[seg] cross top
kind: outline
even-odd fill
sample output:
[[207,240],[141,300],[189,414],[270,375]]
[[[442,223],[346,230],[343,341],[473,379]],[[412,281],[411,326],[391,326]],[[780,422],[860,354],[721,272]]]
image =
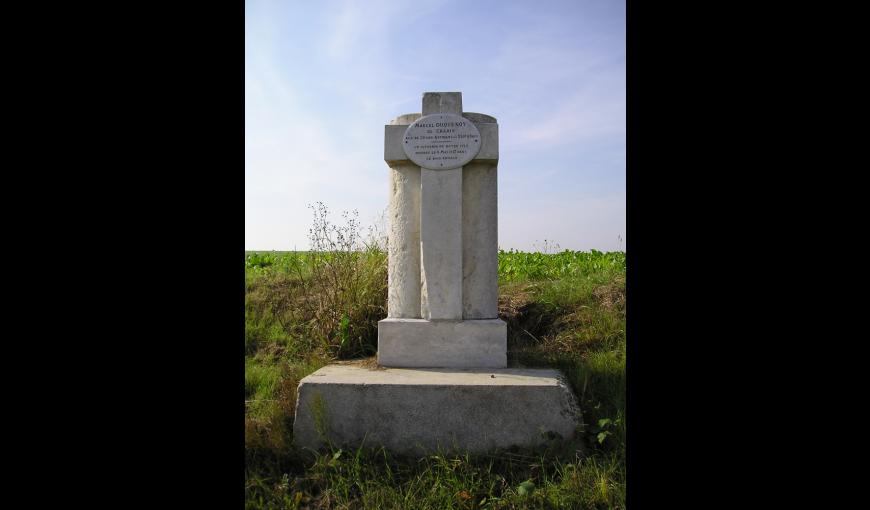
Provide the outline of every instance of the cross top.
[[422,102],[422,115],[424,116],[435,113],[453,113],[461,116],[463,112],[462,109],[462,92],[424,92]]
[[[495,163],[498,159],[498,140],[496,119],[488,115],[470,112],[463,112],[462,92],[425,92],[422,99],[422,113],[400,115],[385,127],[385,160],[388,164],[412,162],[417,166],[430,169],[445,170],[459,167],[473,161]],[[414,142],[418,142],[421,147],[413,149]],[[446,157],[452,159],[430,159],[435,157]],[[437,132],[440,130],[455,130],[451,132]],[[408,135],[419,137],[410,140]],[[422,136],[430,136],[433,138],[419,138]],[[465,148],[456,146],[468,144]],[[440,151],[432,155],[432,150]],[[423,143],[436,141],[439,143]],[[451,147],[443,147],[444,143]]]

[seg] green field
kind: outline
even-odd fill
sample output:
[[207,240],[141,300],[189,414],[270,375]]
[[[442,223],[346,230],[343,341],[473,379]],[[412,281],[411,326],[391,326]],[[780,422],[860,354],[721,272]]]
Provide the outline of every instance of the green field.
[[584,424],[573,441],[558,442],[538,450],[513,449],[484,455],[441,455],[435,452],[425,458],[400,458],[378,449],[301,451],[292,447],[292,428],[298,380],[335,359],[370,358],[376,353],[378,320],[386,317],[386,256],[382,250],[339,240],[328,252],[246,252],[245,345],[245,378],[246,508],[399,508],[403,509],[486,508],[625,508],[625,254],[621,252],[564,252],[549,254],[502,251],[499,255],[499,316],[507,322],[509,367],[557,367],[566,375],[580,401]]

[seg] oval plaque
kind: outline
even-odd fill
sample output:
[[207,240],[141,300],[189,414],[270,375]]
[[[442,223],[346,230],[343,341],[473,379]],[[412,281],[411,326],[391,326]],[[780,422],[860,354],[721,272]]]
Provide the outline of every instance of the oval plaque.
[[421,117],[409,126],[404,134],[403,145],[404,151],[410,160],[422,167],[430,169],[451,169],[460,167],[471,161],[479,153],[481,146],[481,139],[479,131],[473,123],[460,115],[448,113],[437,113]]

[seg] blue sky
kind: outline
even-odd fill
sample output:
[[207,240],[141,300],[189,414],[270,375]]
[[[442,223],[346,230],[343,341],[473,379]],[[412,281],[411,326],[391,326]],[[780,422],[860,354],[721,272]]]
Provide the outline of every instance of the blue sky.
[[423,91],[462,91],[464,110],[492,115],[498,119],[500,140],[499,181],[499,246],[505,249],[533,250],[549,239],[564,249],[625,250],[625,1],[366,0],[274,1],[247,0],[245,7],[245,250],[307,249],[312,215],[306,204],[322,201],[340,224],[340,211],[357,210],[362,224],[377,223],[388,205],[388,167],[383,160],[383,126],[399,114],[419,112]]

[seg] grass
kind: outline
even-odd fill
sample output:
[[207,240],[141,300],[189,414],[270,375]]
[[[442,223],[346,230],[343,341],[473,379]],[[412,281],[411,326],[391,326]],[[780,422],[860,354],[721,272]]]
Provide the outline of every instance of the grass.
[[245,391],[246,507],[252,509],[293,508],[391,508],[412,509],[473,508],[625,508],[625,253],[563,251],[556,253],[499,252],[500,316],[508,324],[509,366],[552,367],[562,370],[578,398],[585,422],[574,441],[556,442],[538,449],[514,449],[482,455],[435,455],[410,459],[365,446],[351,452],[329,448],[317,452],[295,449],[291,443],[298,381],[333,360],[366,357],[376,353],[376,321],[386,316],[386,256],[376,243],[360,244],[348,230],[330,229],[324,220],[320,226],[320,252],[253,252],[246,254],[245,346],[246,358]]

